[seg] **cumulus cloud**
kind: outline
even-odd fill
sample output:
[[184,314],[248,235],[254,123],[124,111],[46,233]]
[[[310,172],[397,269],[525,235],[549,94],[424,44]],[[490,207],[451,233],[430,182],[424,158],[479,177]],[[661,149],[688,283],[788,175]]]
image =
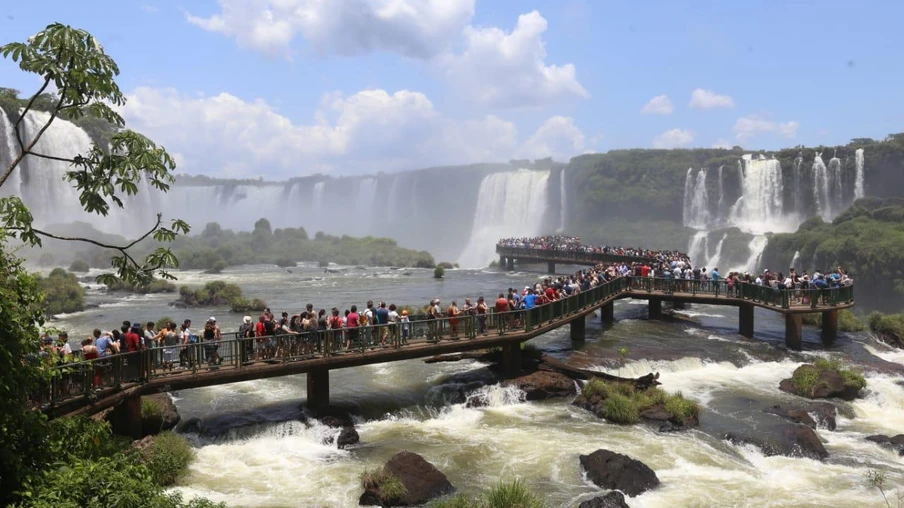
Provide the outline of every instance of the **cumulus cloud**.
[[520,16],[515,27],[509,34],[496,27],[482,28],[469,26],[464,29],[464,50],[459,54],[447,53],[437,58],[435,64],[467,99],[485,106],[502,108],[543,106],[565,98],[588,98],[589,94],[577,79],[574,65],[569,63],[560,66],[546,63],[547,56],[542,37],[547,28],[547,21],[536,10]]
[[663,94],[654,97],[647,103],[643,107],[641,111],[642,114],[646,114],[669,115],[675,110],[672,103],[667,95]]
[[187,14],[188,21],[206,30],[235,38],[238,44],[270,56],[287,55],[296,38],[303,37],[319,52],[350,55],[375,51],[392,51],[408,57],[423,59],[436,55],[460,36],[462,29],[473,16],[475,0],[219,0],[220,12],[206,17]]
[[756,114],[739,117],[733,128],[737,139],[741,141],[749,139],[763,133],[778,133],[790,139],[794,138],[800,125],[799,121],[776,122]]
[[366,90],[347,96],[337,92],[323,95],[311,122],[298,123],[283,115],[263,100],[246,101],[228,93],[209,96],[190,96],[171,89],[141,87],[128,94],[128,104],[121,110],[130,127],[147,135],[176,155],[181,172],[236,177],[264,176],[273,179],[331,172],[345,174],[400,170],[437,165],[509,160],[517,153],[533,158],[566,157],[580,153],[584,145],[584,136],[569,117],[551,117],[525,143],[520,143],[517,129],[513,123],[493,115],[463,120],[452,119],[440,113],[425,95],[411,91]]
[[711,147],[711,148],[718,149],[729,149],[733,148],[733,145],[726,140],[719,138]]
[[558,160],[566,160],[585,151],[585,135],[574,123],[573,118],[561,116],[553,116],[544,122],[538,129],[517,151],[515,157],[521,159],[525,158],[532,159],[540,159],[548,157]]
[[717,94],[711,90],[699,88],[692,91],[689,106],[695,109],[734,108],[734,102],[730,96]]
[[693,141],[694,137],[694,133],[692,131],[684,129],[674,128],[662,133],[654,138],[652,142],[654,148],[663,149],[683,147]]

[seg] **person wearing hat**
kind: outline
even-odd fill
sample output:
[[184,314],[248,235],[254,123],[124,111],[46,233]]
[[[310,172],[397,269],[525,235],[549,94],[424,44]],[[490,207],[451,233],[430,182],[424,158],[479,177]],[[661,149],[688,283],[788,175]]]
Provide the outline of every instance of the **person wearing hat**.
[[403,309],[400,316],[399,320],[401,324],[402,340],[402,345],[407,345],[410,334],[410,329],[408,313],[407,309]]
[[221,359],[218,354],[220,335],[219,327],[217,326],[215,317],[210,317],[205,325],[202,337],[202,341],[204,342],[205,358],[210,368],[214,368],[214,365],[218,365],[221,363]]

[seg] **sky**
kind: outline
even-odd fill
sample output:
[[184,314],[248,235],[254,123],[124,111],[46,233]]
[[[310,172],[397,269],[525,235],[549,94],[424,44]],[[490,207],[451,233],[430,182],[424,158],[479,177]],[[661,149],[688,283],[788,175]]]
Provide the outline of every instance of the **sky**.
[[[7,3],[0,12],[0,43],[23,41],[52,21],[90,30],[121,67],[118,83],[129,99],[122,112],[128,127],[148,135],[175,156],[181,172],[228,178],[282,179],[319,173],[337,175],[386,172],[432,166],[551,157],[563,161],[580,154],[627,148],[742,147],[756,149],[843,144],[855,137],[881,138],[904,129],[903,46],[904,1],[764,0],[752,2],[657,0],[630,3],[599,0],[142,0],[46,1]],[[0,85],[33,94],[41,80],[0,59]]]

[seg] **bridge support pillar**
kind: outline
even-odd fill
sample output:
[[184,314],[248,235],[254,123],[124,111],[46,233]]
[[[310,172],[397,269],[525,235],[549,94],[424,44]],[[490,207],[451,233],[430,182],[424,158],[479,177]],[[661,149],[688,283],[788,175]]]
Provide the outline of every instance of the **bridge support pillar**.
[[521,344],[516,342],[504,345],[503,348],[503,365],[504,375],[507,377],[515,377],[522,371],[522,355]]
[[752,338],[754,334],[754,305],[747,303],[742,303],[739,308],[739,334],[748,338]]
[[141,399],[140,395],[135,395],[125,399],[115,406],[111,413],[111,426],[114,434],[127,437],[134,440],[142,439],[143,435],[141,407]]
[[548,274],[553,275],[556,273],[556,264],[553,262],[548,262]]
[[307,373],[307,400],[306,405],[311,408],[317,408],[329,405],[329,370],[325,369],[317,369]]
[[501,269],[505,269],[506,265],[506,258],[504,255],[500,255],[499,263],[498,265]]
[[571,321],[569,326],[570,328],[570,337],[572,341],[584,341],[586,333],[586,320],[584,317],[580,317]]
[[657,319],[662,319],[662,300],[658,298],[650,298],[648,302],[648,316],[650,320]]
[[830,310],[822,312],[822,328],[821,335],[823,343],[828,344],[834,342],[837,337],[837,331],[838,327],[837,323],[838,317],[838,310]]
[[798,350],[802,349],[802,316],[799,314],[785,314],[785,338],[786,346],[791,349]]
[[681,301],[673,301],[673,309],[678,310],[685,310],[687,305],[685,302]]
[[602,324],[612,324],[614,321],[614,302],[610,302],[600,307],[601,318]]
[[514,258],[510,257],[506,259],[506,269],[509,271],[514,271]]

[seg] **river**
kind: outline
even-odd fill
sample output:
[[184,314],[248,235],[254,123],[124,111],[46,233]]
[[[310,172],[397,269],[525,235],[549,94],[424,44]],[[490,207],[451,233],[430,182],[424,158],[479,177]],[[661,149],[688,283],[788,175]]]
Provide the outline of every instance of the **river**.
[[[573,346],[566,327],[530,341],[545,351],[582,366],[630,376],[659,371],[663,389],[697,400],[702,406],[699,430],[664,434],[644,426],[611,425],[562,400],[525,403],[517,390],[484,385],[491,406],[471,409],[455,402],[463,384],[492,381],[484,365],[471,361],[428,365],[416,360],[331,371],[331,402],[354,411],[362,443],[345,451],[322,442],[331,429],[299,422],[306,390],[304,375],[182,391],[172,394],[183,419],[201,418],[206,432],[189,435],[198,456],[175,490],[240,507],[355,507],[361,491],[359,474],[405,449],[420,454],[446,474],[459,491],[473,493],[519,476],[552,507],[573,507],[601,492],[582,475],[577,456],[605,448],[637,458],[653,468],[663,484],[628,501],[633,508],[734,506],[805,507],[884,507],[880,493],[867,485],[865,475],[870,468],[888,472],[890,486],[904,485],[904,459],[864,439],[872,434],[898,435],[904,428],[904,354],[878,343],[867,334],[841,334],[829,351],[821,346],[817,330],[805,329],[804,352],[788,352],[783,345],[784,324],[778,315],[758,308],[754,340],[737,335],[737,309],[695,305],[682,312],[687,319],[648,321],[644,301],[617,301],[614,325],[604,331],[598,318],[587,322],[586,343]],[[447,270],[445,280],[433,280],[431,270],[339,267],[340,273],[328,274],[313,264],[286,269],[269,266],[236,266],[217,276],[191,271],[178,271],[179,284],[198,285],[213,279],[241,284],[247,297],[263,297],[274,311],[297,311],[310,301],[317,308],[360,306],[369,299],[424,306],[433,297],[462,302],[464,296],[494,298],[500,290],[542,278],[540,273],[481,270]],[[729,430],[748,430],[780,421],[762,411],[772,405],[800,400],[777,389],[780,380],[790,376],[796,367],[819,356],[835,356],[864,367],[868,383],[863,399],[841,404],[837,431],[817,430],[831,456],[825,460],[766,456],[754,446],[736,446],[720,438]],[[111,328],[125,320],[155,320],[167,314],[178,322],[187,317],[199,323],[214,315],[224,330],[236,329],[242,318],[223,308],[180,310],[167,305],[176,295],[115,296],[91,287],[87,299],[100,306],[58,318],[50,324],[67,329],[75,341],[97,326]],[[629,348],[627,364],[618,368],[616,349]]]

